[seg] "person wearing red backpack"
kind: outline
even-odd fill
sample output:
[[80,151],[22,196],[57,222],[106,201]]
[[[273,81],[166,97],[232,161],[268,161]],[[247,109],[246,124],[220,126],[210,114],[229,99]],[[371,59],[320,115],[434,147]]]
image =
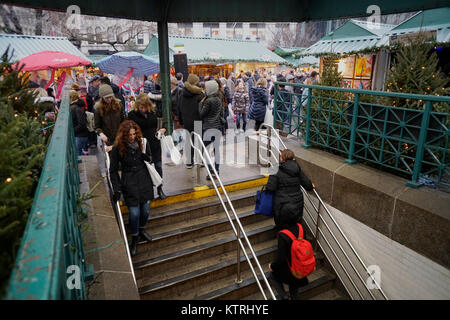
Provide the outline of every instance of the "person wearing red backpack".
[[307,277],[315,268],[315,261],[311,244],[307,241],[303,239],[303,228],[298,222],[298,206],[292,203],[287,203],[281,207],[280,223],[281,231],[277,233],[278,241],[278,248],[275,261],[269,264],[270,275],[268,281],[278,294],[280,300],[287,300],[289,297],[283,287],[283,283],[289,285],[289,295],[291,300],[299,300],[298,289],[309,284]]

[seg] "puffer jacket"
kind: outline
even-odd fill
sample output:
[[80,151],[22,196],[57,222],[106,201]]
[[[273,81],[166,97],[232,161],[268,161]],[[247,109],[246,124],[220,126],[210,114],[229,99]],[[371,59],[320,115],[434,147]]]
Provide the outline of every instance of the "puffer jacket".
[[213,94],[208,96],[204,102],[200,102],[198,107],[199,111],[200,118],[202,119],[202,126],[203,130],[214,129],[221,130],[223,125],[222,119],[224,118],[224,110],[222,102],[218,94]]
[[250,97],[251,103],[249,111],[249,119],[252,119],[256,121],[264,121],[266,111],[266,107],[269,101],[269,97],[267,89],[263,87],[259,86],[258,87],[250,89]]
[[243,90],[236,89],[236,90],[233,96],[232,105],[233,111],[239,113],[246,113],[249,111],[250,105],[250,101],[249,94],[244,91],[246,90],[242,89]]
[[303,172],[295,160],[290,160],[279,164],[279,171],[274,175],[270,175],[266,187],[267,190],[273,192],[274,197],[273,208],[275,223],[278,227],[283,219],[279,216],[283,206],[288,203],[297,205],[298,211],[298,219],[302,219],[303,209],[303,195],[300,186],[303,186],[307,191],[311,191],[313,188],[311,181]]

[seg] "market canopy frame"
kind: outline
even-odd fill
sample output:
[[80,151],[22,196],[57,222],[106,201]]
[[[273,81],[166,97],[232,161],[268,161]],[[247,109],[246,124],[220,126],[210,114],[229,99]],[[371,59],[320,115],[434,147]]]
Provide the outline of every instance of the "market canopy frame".
[[382,15],[445,7],[449,5],[449,0],[435,0],[431,1],[415,0],[399,0],[395,1],[387,0],[344,0],[340,1],[330,0],[282,0],[272,1],[264,0],[252,1],[232,0],[222,1],[200,0],[128,0],[125,5],[122,0],[95,1],[87,0],[6,0],[6,4],[61,11],[66,12],[70,6],[75,5],[79,7],[81,14],[160,22],[245,22],[298,22],[320,20],[329,20],[341,18],[365,17],[370,16],[373,12],[367,12],[368,8],[374,5],[378,6]]

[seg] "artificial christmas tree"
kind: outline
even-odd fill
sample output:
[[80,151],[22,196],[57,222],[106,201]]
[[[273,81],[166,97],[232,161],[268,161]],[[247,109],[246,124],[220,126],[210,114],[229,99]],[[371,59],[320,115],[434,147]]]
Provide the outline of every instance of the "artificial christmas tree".
[[[438,66],[439,61],[436,53],[431,50],[434,46],[423,33],[412,39],[410,38],[406,44],[400,44],[393,64],[388,76],[386,91],[391,92],[410,93],[426,95],[443,96],[450,92],[448,87],[446,87],[448,80],[442,76]],[[385,103],[398,107],[403,107],[420,110],[424,109],[425,104],[422,100],[408,99],[388,98]],[[450,107],[447,103],[433,103],[433,111],[449,113]]]
[[34,94],[27,86],[27,78],[18,71],[13,69],[9,61],[8,52],[3,55],[0,67],[0,194],[0,298],[4,295],[8,281],[10,272],[15,263],[16,255],[27,220],[34,196],[34,191],[38,182],[46,151],[46,141],[49,135],[44,136],[42,130],[42,123],[35,119],[35,113]]

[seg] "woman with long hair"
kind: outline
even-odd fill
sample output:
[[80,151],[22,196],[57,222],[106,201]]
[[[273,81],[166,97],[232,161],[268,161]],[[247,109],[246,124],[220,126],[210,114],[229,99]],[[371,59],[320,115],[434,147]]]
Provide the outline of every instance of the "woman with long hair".
[[111,150],[114,143],[119,126],[125,119],[124,109],[120,100],[115,98],[112,88],[108,84],[100,85],[99,92],[100,100],[95,104],[94,109],[95,110],[94,114],[95,130],[100,139],[107,145],[106,151],[108,152]]
[[[155,137],[157,133],[164,135],[166,131],[165,127],[158,130],[158,120],[156,112],[156,106],[151,101],[149,97],[146,93],[140,93],[137,97],[132,110],[128,115],[128,119],[133,121],[139,125],[143,135],[149,143],[151,150],[152,158],[155,165],[155,168],[161,177],[163,177],[161,151],[161,141]],[[160,200],[167,198],[162,189],[162,184],[157,189]]]
[[[115,142],[110,153],[110,169],[109,169],[113,191],[113,198],[114,202],[118,201],[123,193],[124,202],[129,211],[129,223],[131,230],[131,236],[130,251],[132,256],[137,255],[137,246],[140,236],[142,240],[152,241],[152,237],[146,232],[145,227],[149,217],[150,207],[150,201],[154,199],[153,192],[153,183],[144,161],[151,163],[152,159],[151,149],[148,140],[146,146],[143,145],[142,133],[139,127],[134,121],[126,120],[120,125]],[[120,177],[118,172],[120,167],[123,175]],[[143,152],[145,146],[145,153]]]

